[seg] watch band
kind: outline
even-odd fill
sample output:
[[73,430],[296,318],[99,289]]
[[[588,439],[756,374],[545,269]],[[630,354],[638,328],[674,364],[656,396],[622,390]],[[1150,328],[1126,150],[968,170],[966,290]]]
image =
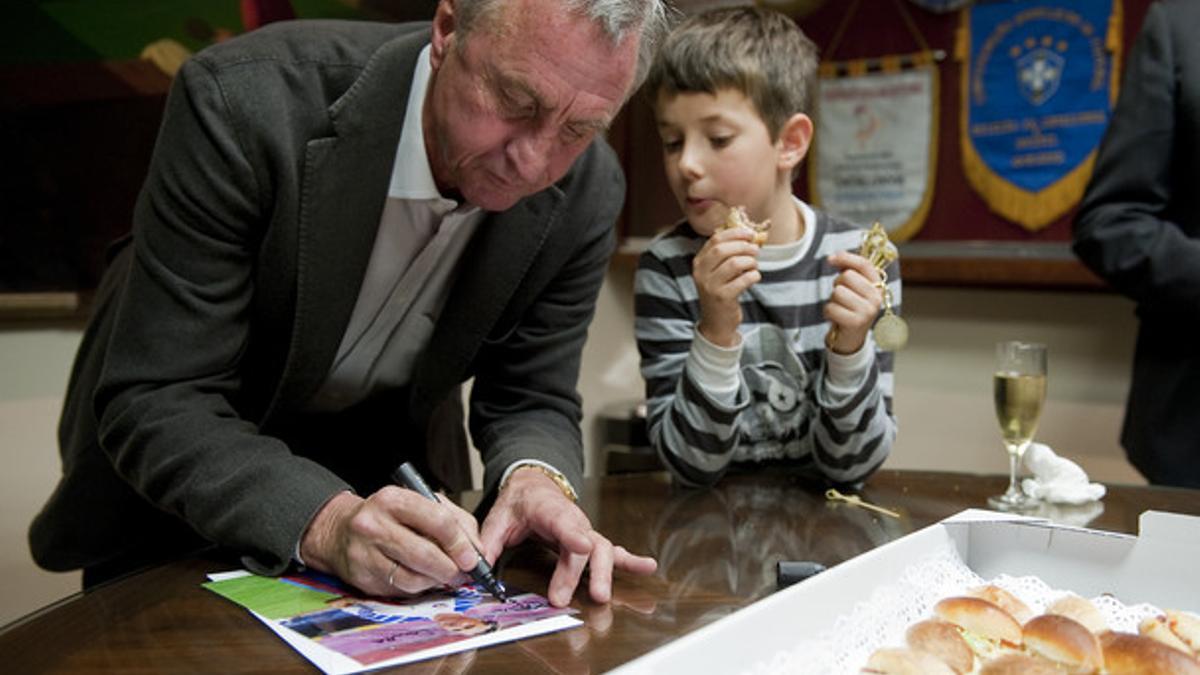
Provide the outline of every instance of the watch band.
[[528,462],[516,466],[505,478],[500,486],[499,491],[503,491],[514,474],[518,471],[525,469],[532,469],[538,471],[551,479],[561,491],[563,495],[573,502],[578,502],[578,497],[573,487],[563,474],[556,470],[541,463]]

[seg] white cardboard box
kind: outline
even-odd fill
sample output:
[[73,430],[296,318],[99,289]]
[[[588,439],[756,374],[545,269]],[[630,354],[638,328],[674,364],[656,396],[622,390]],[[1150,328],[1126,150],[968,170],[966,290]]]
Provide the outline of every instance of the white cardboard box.
[[921,559],[925,552],[950,541],[969,568],[987,580],[1001,574],[1038,577],[1051,587],[1092,598],[1108,592],[1125,603],[1145,603],[1200,613],[1200,517],[1152,511],[1142,513],[1137,536],[1059,525],[1046,520],[978,510],[968,510],[844,562],[808,580],[778,592],[661,647],[613,671],[621,675],[683,673],[739,673],[772,654],[791,649],[805,636],[816,635],[830,626],[832,620],[869,598],[877,586],[892,580],[898,571]]

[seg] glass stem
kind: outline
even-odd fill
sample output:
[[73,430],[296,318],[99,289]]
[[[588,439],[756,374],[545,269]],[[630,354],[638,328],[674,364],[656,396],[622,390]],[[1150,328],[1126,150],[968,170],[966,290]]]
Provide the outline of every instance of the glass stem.
[[1017,485],[1017,478],[1018,464],[1021,458],[1021,453],[1009,451],[1010,467],[1010,483],[1007,492],[1008,497],[1016,497],[1020,494]]

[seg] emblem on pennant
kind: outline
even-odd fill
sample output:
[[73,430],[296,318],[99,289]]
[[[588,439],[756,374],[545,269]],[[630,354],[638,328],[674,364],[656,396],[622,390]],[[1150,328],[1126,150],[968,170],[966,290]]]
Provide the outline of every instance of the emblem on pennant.
[[823,210],[857,223],[879,222],[893,241],[907,241],[920,230],[929,212],[936,169],[938,117],[938,72],[930,51],[909,55],[884,57],[877,59],[822,64],[815,118],[814,148],[809,155],[810,196]]
[[1079,202],[1090,176],[1096,153],[1116,98],[1120,44],[1121,0],[1015,0],[1003,2],[981,2],[963,11],[957,51],[962,64],[962,154],[967,180],[993,211],[1033,232],[1047,226]]

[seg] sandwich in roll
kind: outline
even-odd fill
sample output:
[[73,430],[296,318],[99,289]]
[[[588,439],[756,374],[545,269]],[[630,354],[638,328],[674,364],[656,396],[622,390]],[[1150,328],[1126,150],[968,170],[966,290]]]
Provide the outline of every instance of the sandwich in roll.
[[1200,617],[1186,612],[1175,610],[1165,610],[1167,624],[1175,635],[1189,647],[1194,656],[1200,657]]
[[908,645],[913,650],[927,653],[937,658],[959,674],[971,672],[974,667],[974,654],[962,636],[959,629],[951,623],[937,619],[928,619],[914,624],[907,629],[905,638]]
[[1108,629],[1107,621],[1101,613],[1092,602],[1077,595],[1069,594],[1052,603],[1046,608],[1045,613],[1061,615],[1075,620],[1092,632],[1098,634]]
[[884,647],[873,652],[866,665],[860,672],[871,675],[956,675],[954,671],[935,657],[926,653],[904,648],[888,648]]
[[991,584],[968,590],[966,595],[981,598],[994,604],[1010,614],[1018,623],[1023,624],[1034,616],[1034,612],[1022,601],[1013,594],[998,586]]
[[1030,619],[1022,628],[1024,645],[1027,651],[1057,664],[1072,672],[1083,673],[1097,673],[1104,664],[1100,643],[1098,637],[1077,621],[1064,616],[1052,614],[1045,614]]
[[1111,675],[1129,675],[1151,673],[1158,675],[1200,675],[1200,661],[1182,652],[1143,635],[1107,631],[1099,636],[1105,661],[1105,672]]
[[944,599],[935,604],[933,609],[935,616],[958,627],[962,636],[972,650],[979,658],[986,661],[997,657],[1005,653],[1020,651],[1022,640],[1022,630],[1020,624],[1009,614],[995,604],[983,599],[969,596],[958,596]]
[[1180,651],[1190,656],[1192,652],[1190,646],[1171,629],[1167,617],[1163,615],[1148,617],[1139,623],[1138,630],[1140,634],[1155,640],[1167,646]]
[[1011,653],[1000,657],[983,665],[980,671],[980,675],[1063,675],[1063,671],[1053,664],[1042,659],[1018,653]]

